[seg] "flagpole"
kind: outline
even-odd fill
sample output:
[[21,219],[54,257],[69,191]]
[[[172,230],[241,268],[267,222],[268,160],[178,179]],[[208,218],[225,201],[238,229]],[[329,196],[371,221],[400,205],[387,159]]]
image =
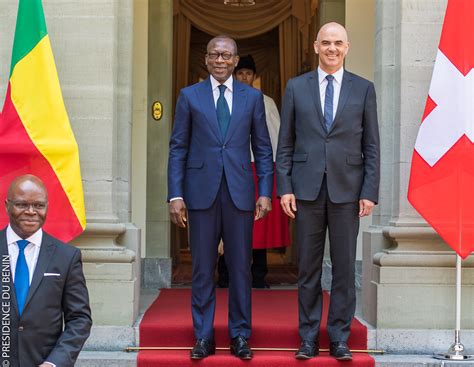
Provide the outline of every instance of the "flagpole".
[[439,353],[434,355],[434,358],[445,360],[474,360],[474,355],[469,355],[465,350],[464,346],[461,342],[460,333],[461,329],[461,271],[462,267],[460,255],[456,254],[456,321],[455,338],[454,342],[448,350],[447,353]]

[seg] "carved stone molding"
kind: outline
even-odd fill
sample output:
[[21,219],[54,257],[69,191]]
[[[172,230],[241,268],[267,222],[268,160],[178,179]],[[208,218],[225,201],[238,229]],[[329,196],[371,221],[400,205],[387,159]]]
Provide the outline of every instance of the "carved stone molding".
[[135,261],[136,257],[136,253],[120,243],[120,236],[124,235],[127,229],[125,224],[121,223],[87,223],[86,229],[83,234],[73,241],[72,244],[78,246],[81,250],[84,263],[85,262],[110,263],[131,263]]
[[[450,249],[436,232],[430,227],[386,227],[383,231],[384,236],[392,241],[393,246],[374,255],[373,260],[373,264],[381,266],[406,267],[455,267],[456,255],[454,251]],[[463,267],[474,268],[474,258],[472,256],[463,261]]]

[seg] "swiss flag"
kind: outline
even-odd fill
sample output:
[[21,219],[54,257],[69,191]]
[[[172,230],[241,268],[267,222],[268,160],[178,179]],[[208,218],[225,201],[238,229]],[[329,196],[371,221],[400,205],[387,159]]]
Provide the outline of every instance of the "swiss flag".
[[414,207],[439,234],[462,258],[466,258],[474,249],[474,73],[472,69],[474,65],[474,0],[448,0],[442,33],[428,96],[413,155],[408,193],[408,199]]

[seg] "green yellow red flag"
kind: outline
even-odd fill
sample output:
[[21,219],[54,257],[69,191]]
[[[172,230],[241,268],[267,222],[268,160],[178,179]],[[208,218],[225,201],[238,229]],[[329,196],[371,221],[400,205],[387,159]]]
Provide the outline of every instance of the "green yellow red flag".
[[[83,232],[86,222],[78,146],[74,136],[64,104],[49,37],[46,26],[41,0],[20,0],[13,47],[9,82],[3,109],[0,118],[0,198],[6,198],[8,186],[15,177],[29,173],[40,177],[46,185],[49,196],[48,216],[44,227],[47,232],[60,239],[67,242]],[[0,225],[5,225],[9,222],[5,211],[0,211]]]

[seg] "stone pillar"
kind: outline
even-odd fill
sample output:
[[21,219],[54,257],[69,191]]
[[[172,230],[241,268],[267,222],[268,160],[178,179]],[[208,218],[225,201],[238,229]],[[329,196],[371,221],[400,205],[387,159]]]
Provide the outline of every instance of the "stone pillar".
[[169,287],[171,282],[170,231],[170,221],[168,213],[167,194],[167,166],[169,146],[169,140],[172,124],[172,87],[173,25],[173,1],[169,0],[149,1],[148,15],[148,111],[151,111],[152,105],[155,101],[161,102],[163,109],[163,117],[157,121],[148,112],[147,119],[147,181],[146,232],[146,256],[143,260],[143,286],[147,288],[154,288]]
[[141,253],[142,257],[146,255],[146,218],[147,196],[147,145],[143,142],[147,142],[147,119],[150,113],[150,109],[148,105],[148,11],[149,6],[148,0],[135,0],[133,4],[133,91],[132,101],[133,109],[132,117],[131,186],[131,221],[141,229]]
[[111,0],[98,3],[94,1],[76,2],[49,1],[44,3],[53,46],[59,48],[56,58],[66,104],[79,146],[86,204],[87,226],[85,233],[73,242],[83,250],[84,267],[91,299],[91,304],[95,325],[132,325],[137,317],[140,283],[140,232],[130,221],[130,198],[132,87],[132,44],[133,0]]
[[[94,325],[132,325],[136,319],[138,311],[140,261],[140,232],[130,221],[130,169],[132,40],[133,0],[76,1],[43,0],[44,12],[66,107],[79,148],[86,209],[87,224],[86,231],[72,243],[82,249],[85,274],[90,295]],[[8,77],[7,67],[9,63],[17,10],[17,1],[1,0],[0,33],[1,96],[3,97]]]
[[[384,329],[454,329],[455,301],[455,254],[413,209],[407,200],[407,190],[414,144],[426,101],[447,1],[443,0],[430,1],[418,0],[377,0],[376,7],[375,77],[381,130],[382,164],[380,203],[374,216],[374,225],[364,233],[363,310],[364,318],[377,328],[377,334]],[[474,300],[474,261],[472,257],[463,263],[463,306],[462,323],[463,329],[474,329],[474,320],[472,316]],[[410,340],[412,351],[423,351],[415,345],[433,346],[437,341],[428,333],[423,333],[424,340]],[[449,339],[444,347],[449,347]]]
[[2,10],[0,13],[0,87],[0,109],[3,108],[3,103],[6,93],[9,80],[9,76],[10,70],[12,49],[15,29],[17,8],[19,3],[6,0],[0,0],[0,6]]

